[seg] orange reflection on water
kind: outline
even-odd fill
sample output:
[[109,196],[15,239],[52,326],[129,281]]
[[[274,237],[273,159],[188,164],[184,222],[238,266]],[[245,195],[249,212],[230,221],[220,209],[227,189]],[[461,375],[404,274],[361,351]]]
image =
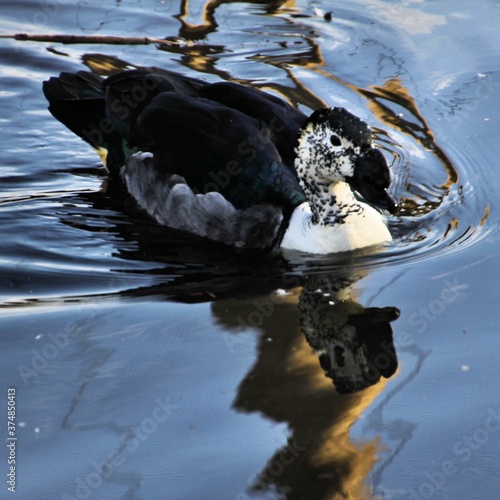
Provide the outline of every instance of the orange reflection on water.
[[297,302],[301,289],[296,289],[292,294],[276,299],[263,298],[258,301],[229,300],[212,303],[212,311],[218,322],[225,330],[232,330],[242,318],[250,318],[256,311],[255,304],[266,304],[269,313],[258,327],[258,350],[256,362],[240,384],[233,406],[236,410],[247,413],[258,413],[275,422],[288,424],[289,433],[286,444],[278,449],[268,460],[266,465],[251,482],[248,493],[276,490],[285,494],[286,498],[346,498],[369,499],[371,490],[367,480],[381,450],[381,445],[377,437],[358,443],[351,438],[350,430],[385,387],[387,381],[383,380],[360,392],[344,395],[336,392],[331,379],[326,377],[319,363],[317,354],[308,343],[299,325]]

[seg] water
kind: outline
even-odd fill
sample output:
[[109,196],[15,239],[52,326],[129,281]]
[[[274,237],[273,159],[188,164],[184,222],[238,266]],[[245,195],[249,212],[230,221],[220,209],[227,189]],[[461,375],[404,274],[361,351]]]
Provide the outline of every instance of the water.
[[[356,1],[334,4],[330,23],[308,2],[156,2],[151,0],[77,2],[53,1],[0,6],[0,33],[29,33],[168,37],[172,45],[69,45],[1,39],[0,80],[2,140],[0,182],[1,405],[4,417],[1,434],[7,444],[7,388],[16,388],[16,494],[20,499],[248,499],[412,498],[497,499],[500,491],[500,398],[498,393],[497,270],[499,258],[497,148],[500,75],[497,55],[499,8],[494,2]],[[96,153],[48,114],[40,82],[57,73],[90,68],[101,75],[133,65],[159,66],[215,82],[220,78],[246,83],[283,96],[306,112],[323,105],[344,105],[371,124],[395,175],[392,192],[402,203],[401,216],[390,220],[395,242],[381,252],[317,258],[293,253],[258,255],[228,249],[157,227],[134,207],[120,186],[109,182]],[[2,497],[7,495],[8,448],[4,447],[0,462]],[[329,12],[328,2],[318,3],[316,7]]]

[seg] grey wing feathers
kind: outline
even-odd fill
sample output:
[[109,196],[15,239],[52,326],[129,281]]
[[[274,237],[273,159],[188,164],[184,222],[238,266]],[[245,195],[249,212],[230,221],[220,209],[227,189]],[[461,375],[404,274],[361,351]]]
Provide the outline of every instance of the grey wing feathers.
[[275,245],[283,218],[282,208],[271,204],[259,204],[246,209],[237,209],[218,192],[211,192],[204,194],[195,194],[181,176],[161,173],[154,167],[152,155],[148,153],[137,153],[127,160],[122,170],[122,175],[131,194],[142,208],[160,223],[169,227],[189,232],[222,243],[242,248],[267,248]]

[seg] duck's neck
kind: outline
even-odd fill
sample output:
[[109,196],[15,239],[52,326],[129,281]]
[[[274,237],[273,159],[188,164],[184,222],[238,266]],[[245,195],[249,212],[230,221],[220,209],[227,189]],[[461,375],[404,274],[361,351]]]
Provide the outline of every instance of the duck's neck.
[[359,213],[363,211],[363,207],[355,197],[349,185],[344,182],[320,183],[316,182],[314,186],[309,185],[306,194],[311,209],[312,217],[312,223],[323,226],[327,226],[345,223],[346,219],[350,214]]
[[356,199],[349,186],[343,182],[338,182],[329,185],[320,190],[315,190],[310,193],[304,188],[308,200],[297,207],[293,213],[281,243],[282,248],[320,254],[349,251],[361,248],[377,245],[391,241],[391,236],[383,216],[376,210],[370,206]]

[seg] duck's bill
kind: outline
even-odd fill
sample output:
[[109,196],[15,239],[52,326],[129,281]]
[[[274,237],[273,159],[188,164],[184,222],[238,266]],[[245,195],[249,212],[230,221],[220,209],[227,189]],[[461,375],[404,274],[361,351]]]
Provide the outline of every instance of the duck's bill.
[[363,195],[364,198],[370,203],[381,209],[386,210],[391,214],[394,215],[399,211],[399,206],[395,199],[384,189],[381,193],[376,193],[369,198]]
[[363,154],[359,156],[356,162],[354,174],[350,181],[351,186],[369,203],[392,214],[396,214],[399,209],[398,202],[386,191],[390,184],[390,171],[384,156],[379,150],[371,148]]

